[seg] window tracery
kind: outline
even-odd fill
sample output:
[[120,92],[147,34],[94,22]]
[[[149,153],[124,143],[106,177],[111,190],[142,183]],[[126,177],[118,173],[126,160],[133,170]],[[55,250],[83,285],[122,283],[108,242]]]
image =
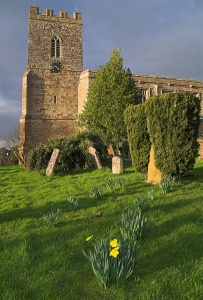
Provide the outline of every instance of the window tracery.
[[54,36],[51,41],[51,57],[54,58],[60,58],[61,56],[61,39],[58,37]]

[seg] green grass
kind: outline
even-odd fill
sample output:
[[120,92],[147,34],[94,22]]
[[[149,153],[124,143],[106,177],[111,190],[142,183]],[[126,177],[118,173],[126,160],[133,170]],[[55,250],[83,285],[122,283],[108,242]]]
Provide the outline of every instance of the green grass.
[[[121,177],[125,179],[124,185],[110,190],[106,185],[108,179],[119,177],[112,174],[110,169],[82,171],[74,171],[64,174],[59,173],[49,177],[45,176],[43,172],[28,172],[19,166],[0,167],[0,299],[5,300],[39,300],[53,299],[62,300],[95,300],[112,299],[125,300],[142,300],[203,299],[203,164],[203,160],[198,160],[195,166],[195,177],[185,179],[178,183],[172,185],[171,191],[167,195],[162,194],[158,187],[154,187],[146,183],[142,175],[135,173],[130,165],[125,165],[124,172]],[[116,287],[103,290],[99,287],[90,265],[81,250],[88,251],[91,243],[84,240],[89,236],[94,234],[93,241],[105,237],[115,237],[116,231],[115,223],[119,221],[122,212],[130,207],[137,196],[147,194],[153,187],[156,191],[154,200],[149,203],[150,207],[147,213],[147,225],[144,233],[142,245],[134,272],[126,282]],[[55,226],[46,226],[43,216],[51,212],[54,208],[63,210],[63,216],[55,222]],[[96,186],[103,188],[102,198],[97,198],[90,196],[91,189]],[[67,199],[71,196],[79,198],[79,206],[71,210]]]

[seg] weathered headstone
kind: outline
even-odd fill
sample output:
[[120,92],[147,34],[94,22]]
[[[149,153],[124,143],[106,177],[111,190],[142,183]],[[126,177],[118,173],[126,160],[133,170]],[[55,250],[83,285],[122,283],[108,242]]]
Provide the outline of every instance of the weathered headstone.
[[57,158],[58,158],[59,153],[59,149],[55,148],[54,150],[53,148],[53,151],[46,170],[46,175],[49,176],[53,173]]
[[89,150],[89,153],[92,159],[94,166],[99,169],[102,168],[102,165],[101,165],[99,157],[97,152],[95,148],[91,146],[90,146],[88,150]]
[[112,159],[112,173],[115,174],[119,174],[123,173],[123,162],[122,158],[118,156],[114,156]]
[[112,145],[109,145],[107,150],[109,155],[111,158],[115,156],[115,155]]
[[160,182],[162,178],[162,173],[161,171],[157,169],[155,162],[154,152],[153,147],[151,147],[150,154],[150,158],[148,168],[147,181],[153,184],[156,184]]

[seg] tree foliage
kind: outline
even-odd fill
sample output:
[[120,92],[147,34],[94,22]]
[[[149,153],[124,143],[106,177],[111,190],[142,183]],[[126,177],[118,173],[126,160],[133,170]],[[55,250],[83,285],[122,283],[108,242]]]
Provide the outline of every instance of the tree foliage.
[[[88,151],[90,144],[95,147],[102,161],[104,158],[104,146],[101,141],[97,136],[85,132],[84,132],[71,135],[67,138],[60,138],[50,139],[46,145],[39,145],[34,149],[30,151],[27,158],[26,165],[27,169],[34,170],[38,170],[46,168],[54,148],[60,149],[58,158],[55,166],[56,170],[69,170],[79,168],[87,168],[92,166],[92,161],[90,155]],[[106,147],[105,150],[106,153]]]
[[131,105],[126,108],[124,116],[125,116],[125,123],[126,123],[128,139],[130,152],[131,154],[132,164],[134,167],[136,171],[143,173],[147,173],[151,144],[149,139],[149,135],[147,129],[147,122],[145,112],[145,106],[141,104],[137,105]]
[[164,94],[148,99],[145,104],[145,110],[147,118],[147,125],[150,137],[150,140],[154,148],[156,165],[165,175],[179,176],[184,175],[188,173],[188,171],[192,170],[195,162],[195,159],[198,155],[199,145],[197,141],[198,136],[200,107],[200,100],[193,95],[177,93],[178,94]]
[[117,148],[123,141],[127,139],[127,134],[124,119],[124,109],[131,104],[135,104],[139,102],[140,96],[139,90],[136,87],[130,69],[123,69],[123,60],[120,56],[120,50],[113,50],[109,60],[106,64],[100,67],[98,71],[95,79],[92,85],[90,86],[86,103],[83,112],[79,118],[79,124],[91,132],[95,133],[107,144],[112,144]]

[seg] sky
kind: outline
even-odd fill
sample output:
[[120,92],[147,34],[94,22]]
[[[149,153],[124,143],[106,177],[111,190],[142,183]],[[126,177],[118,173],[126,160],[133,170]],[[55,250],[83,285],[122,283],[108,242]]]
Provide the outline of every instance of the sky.
[[131,69],[132,74],[150,75],[190,79],[203,81],[203,0],[0,0],[0,142],[20,123],[21,110],[22,77],[26,69],[27,65],[28,21],[30,6],[38,6],[41,14],[45,8],[54,8],[54,14],[58,15],[58,10],[66,10],[71,17],[74,10],[82,13],[83,27],[83,41],[84,69],[95,70],[108,61],[112,50],[120,48],[124,66]]

